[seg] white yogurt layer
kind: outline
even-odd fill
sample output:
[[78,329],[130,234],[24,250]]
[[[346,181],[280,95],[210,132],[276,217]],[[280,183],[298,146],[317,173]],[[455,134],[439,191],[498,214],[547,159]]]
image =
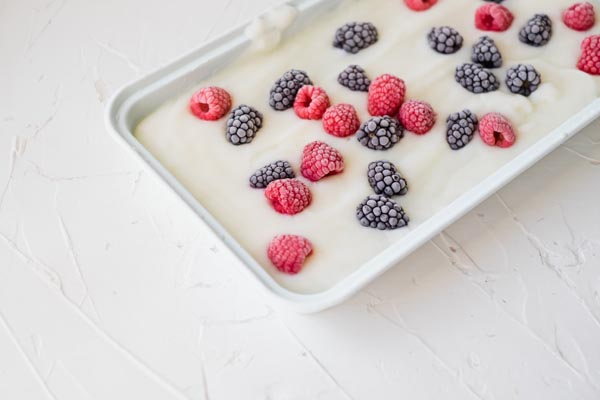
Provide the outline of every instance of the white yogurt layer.
[[[484,2],[469,0],[441,1],[427,12],[416,13],[408,9],[401,0],[347,0],[291,39],[282,41],[273,51],[252,52],[180,96],[166,103],[142,121],[134,134],[223,225],[256,260],[283,286],[299,293],[314,293],[330,288],[394,242],[401,240],[413,229],[543,137],[595,99],[600,91],[600,80],[575,69],[580,43],[585,36],[599,33],[598,27],[587,33],[574,32],[561,24],[560,13],[574,0],[508,0],[503,3],[516,15],[511,29],[504,33],[482,32],[474,28],[474,12]],[[303,121],[291,110],[277,113],[268,106],[268,92],[274,81],[291,67],[307,71],[313,82],[327,91],[333,104],[348,103],[355,105],[362,122],[368,119],[365,93],[351,91],[337,83],[337,74],[350,64],[361,65],[372,79],[383,73],[393,73],[406,81],[408,98],[430,102],[438,114],[438,121],[430,133],[421,137],[407,132],[404,139],[389,151],[379,152],[362,147],[354,137],[339,139],[325,133],[319,121]],[[300,157],[304,145],[315,140],[325,141],[342,152],[347,166],[344,173],[313,183],[306,181],[313,194],[313,204],[295,217],[279,215],[268,204],[263,191],[249,188],[248,178],[257,169],[275,160],[289,160],[299,176]],[[396,199],[411,217],[411,227],[385,233],[362,227],[355,217],[356,206],[372,192],[366,178],[367,163],[385,158],[396,164],[409,183],[410,193]],[[264,113],[264,124],[252,144],[236,147],[225,140],[225,118],[216,122],[199,121],[188,110],[188,101],[194,90],[207,85],[221,86],[231,93],[235,105],[246,103]],[[510,149],[488,148],[478,136],[464,149],[452,152],[445,140],[445,116],[468,107],[480,117],[488,112],[500,112],[511,119],[518,133],[517,144]],[[494,38],[503,56],[504,66],[493,71],[503,82],[500,91],[481,95],[471,94],[454,81],[455,66],[470,61],[471,45],[484,33]],[[278,272],[266,257],[267,245],[273,236],[284,233],[304,235],[314,243],[314,252],[299,275],[287,276]],[[379,42],[354,56],[331,46],[334,31],[345,22],[371,21],[379,30]],[[506,69],[517,63],[532,63],[542,75],[543,85],[528,98],[510,93],[503,83]],[[554,24],[554,34],[549,44],[539,49],[518,42],[518,31],[533,14],[540,12],[550,15]],[[464,49],[453,55],[438,55],[428,47],[426,35],[432,26],[448,25],[457,29],[465,38]],[[274,40],[261,38],[260,29],[278,37],[273,29],[277,24],[267,22],[267,27],[256,25],[250,32],[256,40],[267,45]],[[295,14],[288,9],[274,20],[281,21]]]

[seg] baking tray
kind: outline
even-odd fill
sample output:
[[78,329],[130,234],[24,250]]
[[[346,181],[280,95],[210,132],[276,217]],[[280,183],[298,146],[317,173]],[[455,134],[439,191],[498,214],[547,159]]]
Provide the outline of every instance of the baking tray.
[[[600,115],[600,99],[597,99],[535,144],[531,146],[470,190],[412,230],[410,234],[393,244],[333,287],[322,292],[313,294],[297,294],[283,287],[274,280],[174,176],[134,137],[133,132],[138,123],[167,100],[176,96],[230,63],[244,52],[251,43],[244,33],[247,24],[225,34],[219,38],[196,49],[167,65],[121,88],[111,99],[106,107],[105,122],[108,130],[142,161],[144,165],[183,200],[199,218],[207,224],[232,252],[240,259],[245,271],[255,278],[266,291],[280,301],[299,312],[316,312],[338,304],[354,294],[413,251],[436,235],[574,135]],[[299,9],[298,17],[284,33],[283,38],[292,34],[327,9],[334,7],[342,0],[295,0],[287,3]]]

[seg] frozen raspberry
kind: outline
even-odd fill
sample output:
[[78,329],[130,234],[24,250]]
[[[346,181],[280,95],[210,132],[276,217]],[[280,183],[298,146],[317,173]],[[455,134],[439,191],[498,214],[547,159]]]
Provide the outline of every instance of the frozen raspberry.
[[435,123],[436,119],[436,114],[431,105],[422,101],[408,100],[401,106],[399,114],[399,119],[402,124],[407,130],[420,135],[429,132]]
[[482,117],[479,123],[479,129],[480,135],[484,142],[490,146],[497,146],[503,148],[511,147],[516,142],[516,136],[509,120],[501,114],[495,113],[489,113]]
[[433,6],[437,3],[437,0],[404,0],[407,6],[411,9],[415,11],[423,11],[427,10]]
[[324,113],[330,104],[328,95],[322,88],[309,85],[305,85],[299,90],[294,103],[294,109],[298,117],[304,119],[317,120],[321,119]]
[[273,238],[268,247],[267,252],[268,257],[276,268],[281,272],[292,275],[296,274],[300,271],[307,256],[309,256],[313,249],[312,243],[307,239],[301,236],[293,235],[280,235]]
[[475,17],[475,27],[484,31],[496,31],[501,32],[509,29],[514,19],[513,14],[505,7],[501,5],[489,3],[481,6],[476,10]]
[[297,179],[280,179],[272,182],[266,187],[265,196],[271,203],[274,209],[281,214],[292,215],[298,214],[311,204],[312,196],[310,190],[304,183]]
[[566,10],[564,12],[562,16],[564,22],[566,26],[577,31],[585,31],[591,29],[595,23],[595,11],[593,5],[588,2],[583,2],[581,3],[577,3],[571,6]]
[[315,141],[305,146],[302,155],[301,172],[303,176],[311,181],[316,182],[329,175],[332,175],[340,173],[344,170],[344,161],[340,152],[334,148],[323,142]]
[[197,117],[203,120],[212,121],[222,118],[231,109],[231,98],[228,92],[221,88],[217,87],[205,87],[194,93],[190,100],[189,105],[191,112]]
[[594,75],[600,75],[600,35],[594,35],[585,38],[581,45],[581,50],[582,52],[577,65],[578,69],[589,74]]
[[338,104],[327,109],[323,116],[323,126],[326,132],[337,137],[347,137],[356,133],[360,126],[360,122],[355,108],[349,104]]
[[382,116],[386,115],[391,116],[395,116],[404,100],[406,88],[403,80],[390,74],[384,74],[374,79],[369,87],[368,98],[368,111],[373,116]]

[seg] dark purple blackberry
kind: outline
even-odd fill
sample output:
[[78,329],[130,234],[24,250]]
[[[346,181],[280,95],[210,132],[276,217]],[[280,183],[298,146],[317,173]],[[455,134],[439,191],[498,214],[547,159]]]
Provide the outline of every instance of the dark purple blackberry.
[[394,201],[382,195],[371,195],[358,205],[356,212],[357,219],[359,220],[360,224],[364,226],[381,230],[393,230],[407,226],[409,222],[409,218],[401,207]]
[[477,64],[466,63],[456,67],[455,80],[463,87],[473,93],[477,94],[491,92],[496,90],[500,87],[500,83],[497,78],[491,71],[484,69],[481,65]]
[[367,92],[369,88],[371,81],[366,75],[365,70],[361,67],[357,65],[350,65],[341,72],[338,77],[338,82],[342,85],[354,91],[360,91]]
[[541,83],[541,76],[537,70],[531,65],[519,64],[507,70],[506,77],[506,85],[512,93],[519,94],[527,97],[536,90],[537,90]]
[[395,165],[388,161],[377,161],[369,163],[367,175],[370,186],[373,188],[376,194],[381,194],[390,197],[397,195],[405,195],[408,191],[408,186],[406,180],[399,174]]
[[428,42],[431,48],[437,52],[443,54],[452,54],[460,50],[463,44],[463,38],[458,31],[453,28],[446,26],[436,27],[432,28],[428,35]]
[[355,54],[364,49],[377,42],[378,38],[378,32],[376,28],[372,23],[366,22],[350,22],[337,29],[332,46],[345,50],[346,52]]
[[471,58],[473,62],[481,65],[486,68],[498,68],[502,66],[503,62],[502,56],[495,43],[494,40],[487,36],[482,36],[473,47],[472,54]]
[[484,1],[497,3],[498,4],[502,3],[505,0],[484,0]]
[[289,162],[280,160],[267,165],[261,168],[249,177],[250,186],[254,188],[266,188],[268,184],[276,180],[285,179],[290,179],[295,178],[295,174]]
[[452,150],[458,150],[466,146],[473,138],[476,132],[478,121],[477,116],[469,110],[465,109],[465,110],[449,115],[446,121],[447,133],[447,141]]
[[232,110],[229,116],[227,123],[226,137],[229,142],[235,145],[243,145],[251,142],[261,127],[263,118],[262,113],[251,107],[246,105],[240,105]]
[[552,34],[552,22],[548,15],[544,14],[535,14],[526,24],[519,33],[519,40],[524,43],[536,47],[543,46],[550,41]]
[[283,74],[274,84],[270,90],[269,103],[272,108],[278,111],[283,111],[293,107],[294,101],[297,94],[301,87],[305,85],[312,85],[312,82],[308,76],[307,73],[301,70],[291,69]]
[[374,117],[362,124],[356,135],[357,139],[362,145],[374,150],[387,150],[394,146],[404,135],[404,130],[401,124],[395,119],[388,116],[383,116],[379,117]]

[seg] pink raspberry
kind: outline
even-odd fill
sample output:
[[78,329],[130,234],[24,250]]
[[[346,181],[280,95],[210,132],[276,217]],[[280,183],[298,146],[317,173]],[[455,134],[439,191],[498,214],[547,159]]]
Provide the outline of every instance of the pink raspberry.
[[345,137],[350,136],[356,133],[360,126],[360,122],[356,110],[352,105],[346,104],[338,104],[327,109],[323,116],[323,126],[326,132],[337,137]]
[[391,116],[395,116],[404,100],[405,93],[406,89],[404,81],[399,78],[389,74],[383,74],[373,80],[369,88],[368,99],[368,111],[373,116],[382,116],[386,115]]
[[293,235],[280,235],[273,238],[268,247],[267,252],[268,257],[276,268],[281,272],[292,275],[299,273],[306,258],[312,253],[313,247],[311,242],[307,239],[301,236]]
[[189,103],[189,107],[192,113],[197,117],[203,120],[212,121],[217,120],[224,116],[231,108],[231,98],[228,92],[221,88],[212,86],[201,89],[192,95]]
[[484,31],[496,31],[501,32],[509,29],[514,19],[513,14],[505,7],[499,4],[491,3],[487,3],[478,8],[475,15],[475,27]]
[[437,3],[437,0],[404,0],[407,6],[411,9],[415,11],[422,11],[427,10],[433,6]]
[[516,136],[510,121],[502,115],[497,113],[489,113],[482,117],[479,123],[479,128],[480,136],[487,145],[492,146],[497,146],[503,148],[511,147],[516,142]]
[[294,104],[294,109],[297,115],[302,119],[317,120],[321,119],[324,113],[329,106],[330,102],[327,93],[322,88],[305,84],[297,93]]
[[430,131],[434,125],[436,120],[436,114],[431,105],[428,103],[421,101],[408,100],[401,106],[399,114],[399,119],[404,127],[409,131],[421,135]]
[[578,62],[577,67],[579,69],[582,71],[592,75],[600,75],[600,35],[594,35],[585,38],[581,45],[581,55]]
[[574,4],[564,11],[562,17],[564,24],[568,27],[577,31],[585,31],[591,29],[595,23],[595,11],[593,5],[588,2],[583,2]]
[[309,206],[312,200],[312,196],[310,190],[304,183],[297,179],[280,179],[272,182],[265,188],[265,196],[271,203],[274,209],[281,214],[294,215],[299,213]]
[[302,155],[301,172],[303,176],[311,181],[316,182],[329,175],[332,175],[340,173],[344,170],[344,161],[340,152],[326,143],[317,141],[305,145]]

